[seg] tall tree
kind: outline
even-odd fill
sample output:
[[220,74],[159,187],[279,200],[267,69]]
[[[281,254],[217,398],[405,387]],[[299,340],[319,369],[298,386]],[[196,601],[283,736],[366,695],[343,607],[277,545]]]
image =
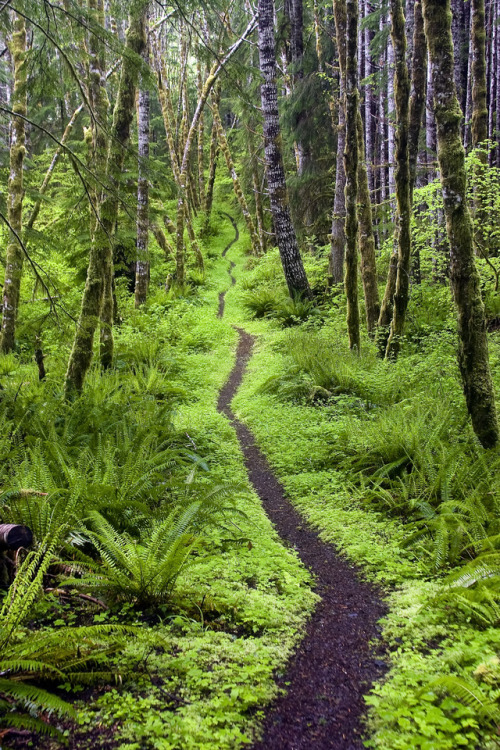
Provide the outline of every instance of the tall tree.
[[[487,82],[486,77],[486,41],[485,8],[484,0],[471,0],[471,32],[472,54],[472,123],[471,127],[473,148],[477,148],[480,144],[484,144],[488,136]],[[482,160],[486,161],[485,154]]]
[[345,94],[346,20],[345,2],[333,2],[335,20],[337,47],[340,71],[339,82],[337,145],[334,204],[333,212],[330,257],[330,267],[333,283],[338,284],[342,283],[344,278],[345,232],[345,186],[346,180],[344,162],[345,138],[346,134],[345,123]]
[[346,180],[345,194],[346,212],[345,288],[347,300],[347,323],[350,348],[359,352],[360,348],[360,326],[358,296],[358,254],[357,250],[358,240],[358,217],[357,210],[358,188],[358,162],[359,158],[358,147],[358,113],[359,99],[357,81],[358,10],[358,0],[346,0],[346,66],[345,89],[346,133],[344,157]]
[[17,314],[19,303],[24,253],[19,241],[21,237],[24,193],[23,180],[23,167],[26,148],[26,139],[25,118],[27,114],[27,94],[26,89],[27,77],[26,50],[26,26],[23,12],[24,2],[18,5],[20,12],[15,14],[10,47],[14,70],[14,81],[11,106],[14,114],[10,148],[10,164],[7,201],[9,225],[12,231],[6,253],[5,274],[2,303],[2,315],[0,345],[0,352],[7,353],[14,349]]
[[[110,366],[113,353],[112,323],[113,319],[112,277],[113,271],[113,240],[115,232],[119,201],[118,196],[119,181],[130,136],[130,128],[133,116],[138,73],[137,57],[141,55],[145,46],[145,14],[149,0],[137,0],[132,4],[119,85],[110,134],[106,165],[106,170],[111,189],[105,192],[97,209],[97,219],[91,247],[87,278],[74,340],[66,375],[66,392],[70,394],[81,391],[92,357],[94,336],[97,325],[101,319],[101,361],[104,367]],[[94,73],[102,80],[102,65]],[[102,138],[102,125],[98,130]]]
[[[143,74],[139,91],[137,111],[138,146],[138,174],[137,197],[137,219],[136,224],[137,228],[136,247],[137,252],[135,286],[135,306],[138,307],[146,302],[150,275],[150,267],[148,255],[149,215],[149,163],[150,119],[150,99],[148,83]],[[148,48],[146,44],[143,55],[145,63],[149,62]]]
[[276,64],[274,30],[274,0],[259,0],[258,9],[259,60],[262,77],[261,94],[266,164],[266,174],[275,234],[287,285],[291,296],[310,296],[311,292],[300,254],[296,235],[291,219],[281,147],[281,134],[279,121],[276,76]]
[[431,63],[434,100],[434,109],[437,127],[438,155],[448,236],[450,247],[450,280],[457,312],[459,340],[459,364],[467,406],[475,433],[483,446],[488,449],[498,443],[499,430],[489,363],[484,308],[481,297],[479,277],[474,260],[471,217],[467,205],[465,159],[460,130],[462,115],[456,93],[453,76],[454,62],[451,28],[450,0],[423,0],[425,31]]
[[386,352],[386,356],[395,356],[399,349],[408,304],[411,252],[411,181],[408,144],[409,130],[410,83],[406,55],[406,34],[402,0],[390,0],[391,26],[391,35],[393,44],[395,65],[394,78],[395,106],[396,110],[395,151],[396,164],[395,179],[396,187],[398,262],[393,314]]

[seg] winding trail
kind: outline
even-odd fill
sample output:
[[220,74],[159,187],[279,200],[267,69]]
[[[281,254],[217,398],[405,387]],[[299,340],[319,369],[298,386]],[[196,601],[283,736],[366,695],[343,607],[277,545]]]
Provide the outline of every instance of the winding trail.
[[[386,668],[383,658],[375,653],[369,642],[379,637],[377,622],[386,612],[377,589],[359,579],[359,572],[335,551],[334,547],[322,541],[285,497],[283,488],[271,470],[251,431],[233,415],[230,404],[241,383],[254,346],[255,337],[237,327],[239,338],[235,365],[218,398],[218,409],[231,420],[241,446],[249,478],[282,539],[296,550],[299,557],[316,578],[315,590],[322,597],[306,629],[306,634],[279,684],[287,689],[287,693],[273,704],[264,723],[262,740],[253,746],[253,750],[359,750],[363,748],[361,723],[365,708],[363,698],[373,681],[381,677]],[[224,250],[223,257],[239,236],[234,219],[230,218],[238,236]],[[224,312],[224,294],[219,299],[220,318]]]

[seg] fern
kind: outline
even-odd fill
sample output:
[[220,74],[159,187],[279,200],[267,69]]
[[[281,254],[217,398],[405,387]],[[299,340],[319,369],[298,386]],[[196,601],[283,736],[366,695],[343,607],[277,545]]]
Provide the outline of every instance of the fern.
[[493,702],[489,698],[474,681],[454,676],[443,676],[426,685],[426,690],[438,691],[442,691],[447,693],[475,711],[480,721],[496,726],[500,723],[500,710],[497,704]]
[[69,703],[32,683],[41,680],[92,682],[104,677],[108,679],[113,675],[109,671],[99,672],[93,668],[108,659],[110,655],[123,648],[126,635],[133,629],[116,626],[69,627],[51,631],[38,632],[36,638],[26,634],[21,627],[42,594],[42,583],[60,539],[56,536],[51,539],[43,540],[38,549],[27,556],[6,596],[0,612],[0,708],[5,708],[0,714],[0,726],[55,732],[49,725],[44,729],[42,721],[32,714],[40,713],[73,716],[73,709]]

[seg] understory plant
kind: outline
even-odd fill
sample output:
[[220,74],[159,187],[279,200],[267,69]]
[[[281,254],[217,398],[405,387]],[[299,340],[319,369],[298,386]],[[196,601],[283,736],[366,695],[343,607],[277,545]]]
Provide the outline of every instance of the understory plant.
[[82,684],[119,679],[110,667],[110,657],[125,646],[127,628],[116,625],[101,625],[47,629],[37,632],[36,639],[26,625],[34,607],[42,594],[43,582],[61,539],[54,537],[43,539],[37,550],[30,552],[20,567],[14,582],[5,597],[0,614],[0,736],[17,729],[57,734],[57,728],[50,720],[53,715],[73,718],[75,713],[71,704],[39,684],[65,682]]

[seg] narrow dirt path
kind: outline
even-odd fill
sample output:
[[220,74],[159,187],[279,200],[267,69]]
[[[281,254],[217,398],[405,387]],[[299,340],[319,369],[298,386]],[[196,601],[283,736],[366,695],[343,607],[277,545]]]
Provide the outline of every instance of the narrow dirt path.
[[230,404],[242,381],[256,338],[236,327],[239,335],[236,362],[228,381],[221,391],[217,408],[230,419],[236,431],[250,480],[282,539],[296,550],[300,558],[316,578],[315,590],[322,598],[307,627],[306,635],[280,683],[288,692],[273,704],[264,723],[263,739],[253,746],[253,750],[359,750],[363,748],[361,722],[365,707],[363,697],[371,684],[383,674],[386,664],[369,643],[380,636],[377,621],[385,614],[385,608],[376,589],[360,579],[359,572],[337,553],[332,546],[323,542],[287,500],[282,487],[270,468],[265,457],[256,445],[251,431],[233,415]]

